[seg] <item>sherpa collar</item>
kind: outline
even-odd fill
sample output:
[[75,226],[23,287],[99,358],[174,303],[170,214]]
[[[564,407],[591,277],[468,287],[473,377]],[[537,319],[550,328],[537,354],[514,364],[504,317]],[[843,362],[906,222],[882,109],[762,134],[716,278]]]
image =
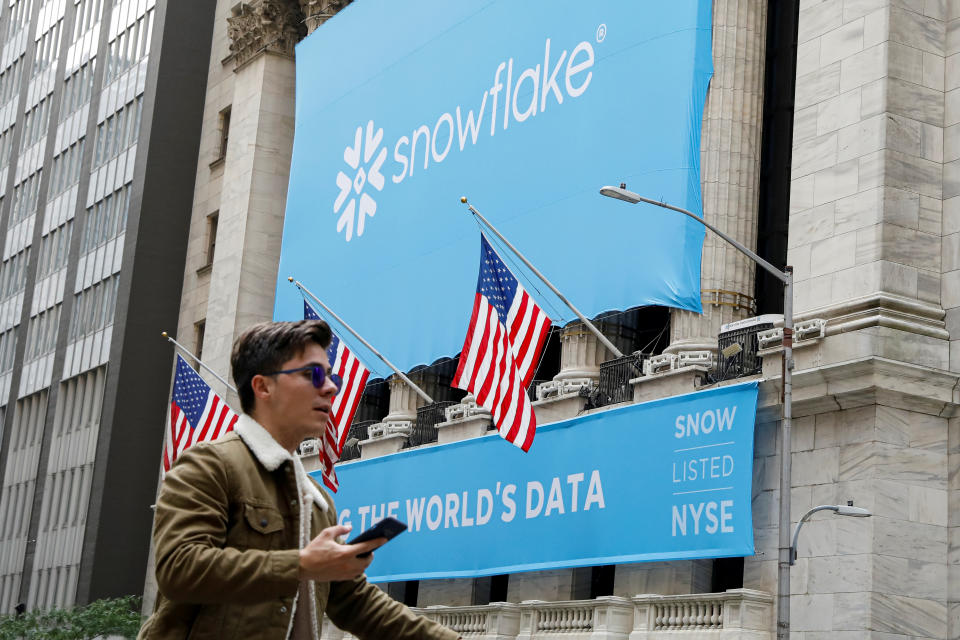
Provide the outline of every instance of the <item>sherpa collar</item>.
[[262,465],[269,471],[274,471],[287,461],[291,461],[298,477],[298,484],[304,487],[306,491],[320,509],[324,511],[328,508],[327,502],[322,493],[308,477],[298,455],[293,455],[281,446],[263,426],[246,414],[241,414],[235,426],[234,430]]

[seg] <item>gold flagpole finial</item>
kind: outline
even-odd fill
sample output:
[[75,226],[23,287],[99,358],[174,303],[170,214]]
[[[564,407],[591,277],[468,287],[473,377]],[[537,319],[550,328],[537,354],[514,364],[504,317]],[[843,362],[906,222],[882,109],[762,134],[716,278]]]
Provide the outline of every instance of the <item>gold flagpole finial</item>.
[[294,283],[294,278],[291,276],[289,276],[288,279],[288,281],[292,283],[293,281]]
[[163,338],[167,338],[169,337],[167,332],[165,331],[164,330],[161,334]]
[[467,204],[468,202],[468,200],[466,196],[461,196],[460,201],[462,202],[460,203]]

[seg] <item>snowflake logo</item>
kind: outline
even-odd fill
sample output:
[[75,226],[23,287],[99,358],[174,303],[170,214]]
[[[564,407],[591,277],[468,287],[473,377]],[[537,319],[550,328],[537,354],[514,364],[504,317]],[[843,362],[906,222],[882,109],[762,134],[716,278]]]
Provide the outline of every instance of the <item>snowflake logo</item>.
[[[372,120],[366,124],[365,142],[363,138],[363,126],[357,127],[353,146],[345,147],[343,156],[346,163],[355,173],[352,179],[343,171],[337,172],[336,185],[341,190],[334,203],[334,213],[340,213],[337,225],[337,233],[345,231],[345,239],[348,243],[352,239],[355,223],[357,237],[363,235],[366,217],[375,215],[377,206],[376,201],[363,189],[367,183],[380,192],[385,184],[381,169],[387,154],[386,147],[377,151],[383,136],[383,129],[379,127],[374,135],[374,124]],[[364,162],[361,167],[361,154]],[[376,158],[371,162],[376,153]]]

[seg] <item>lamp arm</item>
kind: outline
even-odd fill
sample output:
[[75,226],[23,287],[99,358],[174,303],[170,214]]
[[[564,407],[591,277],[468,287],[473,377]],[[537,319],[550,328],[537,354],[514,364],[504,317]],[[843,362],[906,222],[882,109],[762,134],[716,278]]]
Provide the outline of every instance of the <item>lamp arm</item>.
[[685,209],[647,198],[629,191],[630,196],[638,201],[650,204],[675,211],[683,214],[696,220],[712,231],[723,239],[728,242],[753,261],[783,282],[787,281],[787,275],[782,271],[749,249],[739,242],[718,229],[699,216]]
[[796,526],[792,540],[790,555],[790,563],[791,565],[795,564],[797,553],[797,547],[800,530],[803,524],[815,513],[819,511],[828,510],[837,511],[838,509],[836,505],[821,505],[811,509],[805,513]]

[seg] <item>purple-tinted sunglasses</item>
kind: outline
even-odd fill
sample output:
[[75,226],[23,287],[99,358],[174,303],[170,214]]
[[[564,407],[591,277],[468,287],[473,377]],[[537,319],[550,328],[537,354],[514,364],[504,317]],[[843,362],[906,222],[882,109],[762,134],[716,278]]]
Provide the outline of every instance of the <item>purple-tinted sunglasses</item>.
[[341,377],[335,374],[327,374],[323,367],[315,365],[309,365],[303,367],[262,374],[266,376],[270,376],[282,374],[293,374],[307,371],[311,371],[311,381],[314,387],[318,389],[322,387],[325,381],[328,377],[336,387],[338,394],[342,386],[342,381]]

